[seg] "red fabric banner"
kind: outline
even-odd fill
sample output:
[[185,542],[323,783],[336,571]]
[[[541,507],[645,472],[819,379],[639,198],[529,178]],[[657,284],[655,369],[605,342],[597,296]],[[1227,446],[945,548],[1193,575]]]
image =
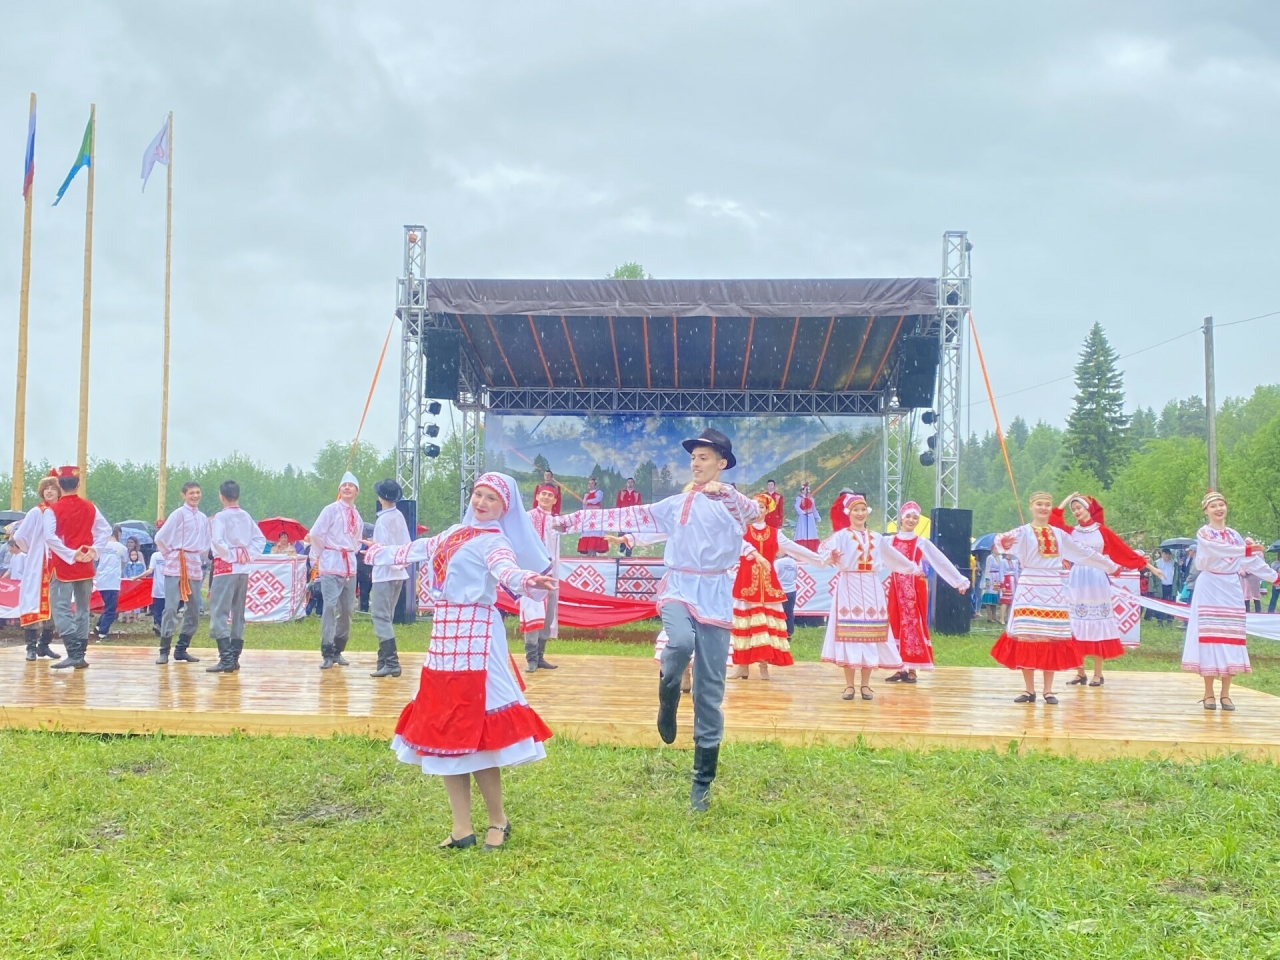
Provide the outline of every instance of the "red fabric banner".
[[[561,626],[588,628],[602,628],[616,626],[658,616],[656,605],[652,601],[621,598],[589,592],[561,580],[559,588],[558,611],[558,621]],[[497,605],[504,614],[518,616],[518,602],[504,590],[499,590]]]
[[[117,606],[118,613],[141,609],[150,605],[152,601],[151,594],[152,580],[148,579],[122,580]],[[6,577],[0,579],[0,618],[17,619],[19,582]],[[100,594],[95,590],[91,598],[90,607],[92,613],[101,612],[104,606]]]

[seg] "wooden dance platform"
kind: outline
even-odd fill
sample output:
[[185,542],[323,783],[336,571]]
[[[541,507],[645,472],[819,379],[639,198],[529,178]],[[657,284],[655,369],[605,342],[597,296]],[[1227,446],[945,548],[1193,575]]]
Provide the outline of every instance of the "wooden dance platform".
[[[775,680],[726,681],[726,740],[803,744],[864,742],[872,746],[976,748],[1019,746],[1081,756],[1148,755],[1190,757],[1239,752],[1255,757],[1280,758],[1280,698],[1246,689],[1233,690],[1238,712],[1207,712],[1199,705],[1201,679],[1180,673],[1110,672],[1104,689],[1059,688],[1060,705],[1014,705],[1021,677],[1000,668],[940,668],[913,686],[873,681],[874,701],[843,701],[841,672],[830,665],[806,663],[774,671]],[[239,674],[207,675],[212,651],[199,650],[203,663],[154,665],[154,648],[94,645],[87,671],[51,671],[47,660],[27,663],[19,646],[0,650],[0,726],[100,733],[325,735],[354,734],[389,738],[402,707],[415,694],[421,655],[404,658],[406,670],[399,680],[374,680],[366,675],[376,666],[374,653],[348,653],[352,666],[320,672],[316,651],[246,650]],[[556,733],[592,744],[661,746],[655,730],[656,666],[649,657],[560,656],[556,672],[541,671],[528,678],[527,697]],[[692,711],[687,697],[681,705],[679,746],[688,746]]]

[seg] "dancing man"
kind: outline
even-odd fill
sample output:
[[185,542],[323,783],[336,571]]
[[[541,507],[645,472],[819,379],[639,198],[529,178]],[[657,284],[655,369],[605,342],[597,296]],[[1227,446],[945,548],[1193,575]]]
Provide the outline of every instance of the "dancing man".
[[662,653],[657,724],[659,735],[668,745],[676,738],[681,676],[693,658],[694,758],[690,803],[694,811],[707,811],[724,725],[722,706],[732,618],[732,587],[746,525],[761,515],[759,505],[719,479],[722,472],[736,466],[730,439],[718,430],[709,429],[682,444],[690,456],[692,483],[688,491],[650,505],[607,511],[581,511],[557,519],[557,527],[565,532],[601,532],[614,529],[651,536],[665,534],[665,576],[656,599],[668,641]]
[[528,512],[532,526],[550,559],[548,574],[557,583],[544,600],[525,595],[521,598],[519,608],[526,660],[526,672],[532,673],[539,669],[553,670],[557,667],[545,659],[546,642],[558,635],[558,608],[560,545],[560,534],[554,527],[554,495],[549,488],[542,486],[535,493],[536,505]]
[[321,618],[321,670],[350,665],[343,655],[349,638],[355,599],[357,555],[362,546],[363,522],[354,504],[359,488],[358,479],[348,470],[339,484],[337,501],[324,506],[310,532],[312,551],[316,564],[323,603]]
[[[372,566],[372,579],[370,609],[375,636],[378,641],[378,657],[375,671],[369,675],[374,678],[399,677],[402,672],[399,660],[394,628],[394,617],[397,605],[409,577],[407,568],[403,565]],[[371,540],[386,547],[398,548],[413,542],[404,515],[397,506],[403,492],[400,484],[388,477],[374,486],[379,505]]]
[[[157,575],[164,575],[165,607],[161,622],[160,645],[156,664],[167,664],[174,632],[178,632],[178,641],[173,653],[174,662],[199,662],[199,658],[189,655],[188,648],[199,624],[200,592],[203,580],[203,563],[210,550],[210,519],[197,509],[202,497],[201,486],[192,480],[182,485],[183,504],[171,513],[155,537],[156,551],[164,558]],[[178,627],[180,605],[182,610],[182,626]]]
[[53,570],[50,591],[53,618],[65,648],[65,658],[51,665],[51,669],[86,668],[85,652],[87,651],[95,560],[110,536],[111,526],[92,502],[79,496],[80,474],[77,466],[63,466],[57,469],[61,496],[43,516],[45,540],[52,555]]
[[[935,667],[928,625],[929,614],[928,579],[895,572],[890,575],[888,586],[888,612],[891,633],[897,642],[899,653],[906,668],[886,678],[886,682],[917,683],[917,669],[931,670]],[[936,545],[915,533],[921,514],[919,504],[908,500],[898,511],[898,531],[890,540],[891,546],[918,566],[925,562],[948,584],[963,593],[971,587],[970,579],[958,570]]]
[[524,510],[515,480],[505,474],[485,473],[476,482],[464,520],[439,535],[396,548],[374,543],[367,551],[368,562],[376,568],[421,563],[428,572],[433,611],[430,643],[415,699],[403,709],[391,746],[400,760],[443,779],[452,814],[452,830],[441,848],[458,849],[473,847],[477,840],[471,824],[471,779],[479,786],[489,819],[483,849],[497,850],[511,834],[511,825],[503,807],[501,768],[541,760],[551,731],[527,703],[510,669],[503,618],[495,603],[498,584],[515,594],[543,596],[555,583],[545,572],[550,562]]
[[214,559],[210,589],[210,634],[218,649],[219,661],[205,670],[211,673],[231,673],[239,670],[244,643],[245,611],[250,558],[262,555],[266,547],[265,537],[251,516],[239,506],[240,488],[235,480],[225,480],[219,486],[219,496],[223,509],[212,517],[210,523],[210,540]]

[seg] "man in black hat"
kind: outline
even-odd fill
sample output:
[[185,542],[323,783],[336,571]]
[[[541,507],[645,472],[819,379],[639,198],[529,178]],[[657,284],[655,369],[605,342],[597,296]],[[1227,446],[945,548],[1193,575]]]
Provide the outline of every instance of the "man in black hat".
[[717,769],[719,745],[723,735],[723,702],[732,617],[732,589],[746,525],[759,516],[759,505],[719,479],[722,472],[736,465],[730,439],[718,430],[710,429],[682,443],[689,456],[693,485],[685,492],[652,504],[605,510],[582,511],[557,518],[556,527],[567,532],[602,533],[615,530],[647,536],[665,536],[665,575],[657,600],[668,643],[662,655],[657,726],[664,743],[675,741],[681,679],[687,666],[693,658],[694,762],[690,800],[692,809],[705,812],[709,805],[709,788]]

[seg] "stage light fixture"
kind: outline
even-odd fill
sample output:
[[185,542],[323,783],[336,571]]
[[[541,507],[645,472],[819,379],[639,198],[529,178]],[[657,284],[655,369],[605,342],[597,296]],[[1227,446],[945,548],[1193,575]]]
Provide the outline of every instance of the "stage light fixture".
[[932,410],[925,410],[921,415],[921,419],[924,424],[927,425],[933,424],[936,420],[936,413]]
[[935,462],[935,456],[932,450],[927,450],[920,454],[919,461],[922,466],[927,467],[932,466]]
[[936,449],[937,441],[937,435],[935,434],[930,436],[926,439],[926,443],[929,449],[932,450]]
[[954,290],[948,292],[945,299],[948,306],[956,306],[959,302],[959,296],[958,291]]
[[431,401],[427,407],[427,411],[430,416],[438,416],[442,410],[442,405],[437,401]]
[[427,437],[431,438],[435,438],[439,435],[440,429],[438,425],[434,424],[431,424],[426,427],[424,431]]
[[430,459],[433,459],[438,457],[441,451],[439,446],[435,444],[426,444],[423,448],[423,452],[426,457]]

